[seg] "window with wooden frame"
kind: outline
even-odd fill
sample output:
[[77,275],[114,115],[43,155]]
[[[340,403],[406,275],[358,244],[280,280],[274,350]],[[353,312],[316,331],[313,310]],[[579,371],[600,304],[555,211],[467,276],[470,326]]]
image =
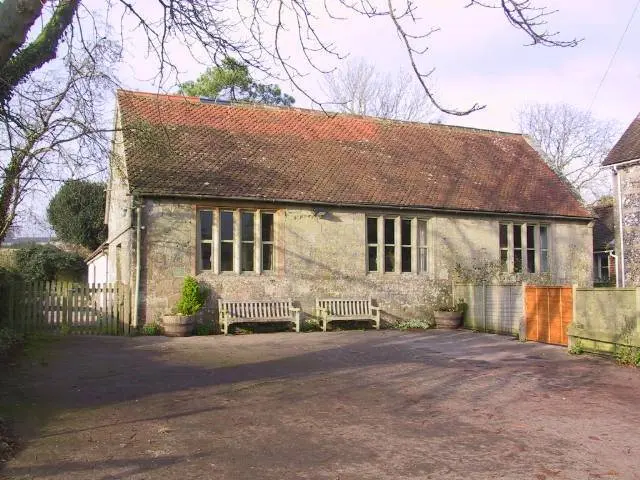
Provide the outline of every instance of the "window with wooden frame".
[[499,240],[500,262],[502,271],[508,273],[545,273],[549,271],[549,226],[532,223],[509,223],[505,222],[499,224]]
[[401,272],[412,272],[412,220],[408,218],[401,218],[401,230],[400,228],[401,235]]
[[395,272],[395,256],[396,246],[395,223],[395,218],[384,218],[384,272]]
[[418,265],[418,271],[422,273],[426,273],[429,269],[428,264],[428,231],[427,229],[428,225],[428,221],[423,219],[418,219],[417,221]]
[[274,271],[274,214],[271,212],[263,212],[260,214],[261,234],[261,249],[262,271]]
[[269,272],[275,270],[275,235],[274,212],[269,211],[238,209],[199,209],[198,214],[198,271],[212,271],[216,273],[234,272],[239,273],[254,273]]
[[220,212],[220,232],[219,236],[220,240],[220,272],[234,271],[234,212],[230,211],[224,210]]
[[366,216],[366,268],[368,272],[401,273],[428,273],[428,220],[415,217],[381,216]]
[[378,217],[366,217],[366,231],[367,253],[367,270],[370,272],[378,272]]

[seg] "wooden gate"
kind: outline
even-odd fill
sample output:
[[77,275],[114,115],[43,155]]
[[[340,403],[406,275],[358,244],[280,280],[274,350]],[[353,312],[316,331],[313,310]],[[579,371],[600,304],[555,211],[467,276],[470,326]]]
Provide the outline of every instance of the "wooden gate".
[[20,332],[35,332],[58,331],[71,334],[100,334],[121,335],[129,333],[130,313],[130,294],[128,286],[116,283],[99,285],[77,284],[66,282],[14,282],[4,285],[0,284],[0,326],[6,326]]
[[526,340],[561,345],[568,345],[567,329],[572,320],[573,310],[573,292],[572,287],[564,286],[525,286]]

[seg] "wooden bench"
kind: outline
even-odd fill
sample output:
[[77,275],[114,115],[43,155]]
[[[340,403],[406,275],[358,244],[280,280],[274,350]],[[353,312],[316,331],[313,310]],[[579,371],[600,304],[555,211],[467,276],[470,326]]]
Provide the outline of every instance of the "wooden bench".
[[365,299],[339,299],[334,298],[330,299],[316,299],[316,311],[322,323],[322,329],[326,332],[328,323],[332,321],[370,320],[376,329],[380,329],[380,308],[373,305],[371,298]]
[[228,326],[235,323],[258,323],[281,322],[293,322],[295,326],[296,332],[300,332],[300,308],[294,307],[291,300],[249,301],[227,301],[220,299],[218,300],[219,314],[219,322],[221,330],[225,335],[228,334]]

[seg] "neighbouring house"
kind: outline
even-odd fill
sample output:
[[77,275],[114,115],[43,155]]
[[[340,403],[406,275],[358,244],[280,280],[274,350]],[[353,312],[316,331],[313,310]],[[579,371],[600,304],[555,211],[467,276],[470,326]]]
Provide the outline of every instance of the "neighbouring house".
[[615,243],[614,220],[614,208],[613,204],[597,204],[592,206],[593,213],[595,218],[593,228],[593,277],[594,284],[604,286],[616,286],[616,266]]
[[105,284],[109,282],[108,267],[108,243],[104,242],[88,257],[85,260],[87,264],[87,273],[88,283],[91,285]]
[[290,298],[300,302],[304,312],[311,315],[315,297],[374,297],[382,308],[384,320],[390,322],[427,315],[442,285],[449,285],[454,272],[494,268],[510,279],[541,278],[557,282],[574,281],[589,285],[592,280],[592,214],[579,202],[523,135],[435,124],[423,124],[299,109],[240,104],[213,104],[207,99],[120,91],[117,95],[116,131],[107,196],[106,222],[108,226],[108,280],[132,284],[135,324],[156,320],[175,304],[184,276],[193,275],[210,286],[212,316],[217,298],[234,299]]
[[615,248],[618,258],[618,266],[619,286],[640,286],[640,113],[629,126],[604,160],[603,166],[612,168],[613,176],[615,239]]

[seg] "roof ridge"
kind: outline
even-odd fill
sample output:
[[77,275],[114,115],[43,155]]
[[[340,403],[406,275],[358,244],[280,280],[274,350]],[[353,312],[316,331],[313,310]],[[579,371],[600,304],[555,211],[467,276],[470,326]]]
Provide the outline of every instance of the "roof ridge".
[[142,97],[159,99],[158,98],[163,97],[172,101],[184,101],[189,103],[220,108],[243,108],[261,110],[295,111],[308,114],[329,116],[330,117],[337,116],[360,119],[367,121],[375,121],[386,122],[401,125],[411,125],[423,127],[435,128],[452,129],[473,132],[511,136],[519,136],[524,138],[526,135],[522,133],[500,130],[439,123],[405,120],[343,112],[336,112],[299,107],[280,106],[246,102],[205,103],[201,102],[201,97],[167,93],[159,93],[122,89],[118,89],[117,93],[132,94]]

